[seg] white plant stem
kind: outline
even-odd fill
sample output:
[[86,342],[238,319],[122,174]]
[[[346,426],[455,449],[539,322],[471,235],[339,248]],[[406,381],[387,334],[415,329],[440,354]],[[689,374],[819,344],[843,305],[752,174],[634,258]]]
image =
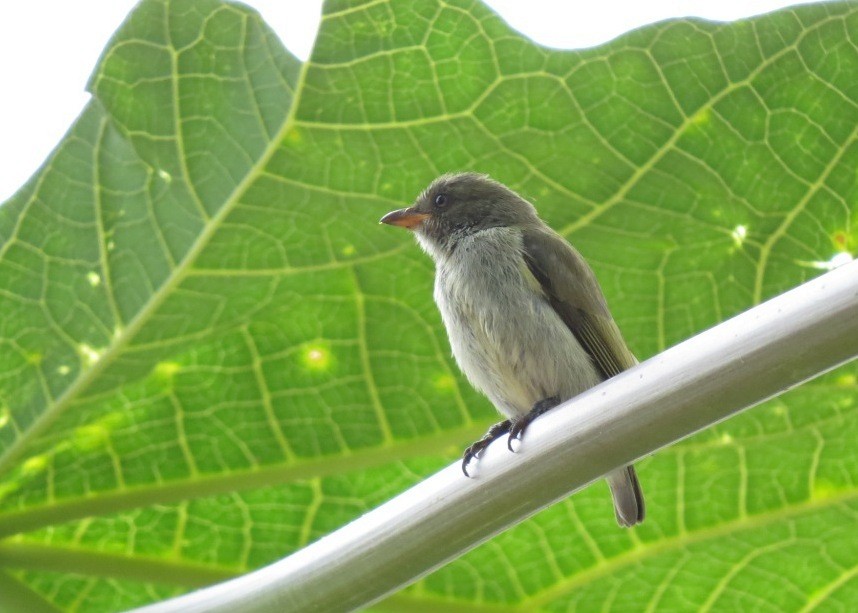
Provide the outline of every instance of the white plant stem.
[[[342,611],[364,607],[404,587],[511,526],[617,468],[645,456],[858,356],[858,259],[844,265],[667,350],[540,417],[530,427],[517,454],[508,452],[505,439],[497,442],[470,468],[474,478],[465,478],[457,462],[335,532],[276,563],[233,580],[141,609],[147,613],[206,612]],[[663,511],[653,502],[647,513],[656,517]],[[640,475],[645,492],[647,476]]]

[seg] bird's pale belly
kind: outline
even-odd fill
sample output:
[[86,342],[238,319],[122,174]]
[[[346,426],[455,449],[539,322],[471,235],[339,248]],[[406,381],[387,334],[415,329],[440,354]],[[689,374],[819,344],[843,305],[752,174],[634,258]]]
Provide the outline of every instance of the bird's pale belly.
[[[536,292],[518,270],[509,270],[509,274],[502,280],[475,279],[466,292],[462,292],[460,275],[439,275],[435,295],[448,331],[453,353],[460,367],[474,386],[487,395],[499,411],[509,418],[524,415],[540,400],[557,396],[562,402],[601,382],[600,377],[590,358],[542,294]],[[464,300],[463,295],[481,297],[476,300]]]

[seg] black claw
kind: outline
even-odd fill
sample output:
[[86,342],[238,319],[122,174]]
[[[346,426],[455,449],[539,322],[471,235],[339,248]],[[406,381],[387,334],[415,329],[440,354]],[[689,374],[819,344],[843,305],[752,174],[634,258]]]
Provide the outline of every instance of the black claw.
[[463,455],[462,466],[462,471],[466,477],[470,477],[470,476],[467,470],[467,467],[471,459],[476,458],[481,450],[475,449],[477,447],[477,443],[467,447]]
[[514,453],[515,452],[512,446],[512,441],[520,439],[519,434],[522,430],[518,428],[518,421],[511,430],[507,440],[507,446],[509,451]]
[[462,471],[466,477],[470,477],[467,467],[471,459],[478,459],[487,447],[498,438],[510,431],[511,423],[509,419],[492,426],[483,437],[465,449],[462,461]]
[[462,470],[465,476],[470,478],[470,476],[467,470],[467,467],[471,459],[477,458],[479,454],[482,450],[480,447],[481,440],[469,446],[464,452],[462,462]]
[[515,452],[512,446],[513,440],[521,440],[524,432],[530,423],[531,419],[528,414],[516,421],[510,430],[510,433],[507,442],[507,446],[510,452]]
[[558,405],[560,401],[558,396],[543,399],[535,403],[531,411],[516,420],[512,425],[509,431],[509,436],[507,442],[507,446],[510,451],[514,452],[512,445],[513,440],[521,440],[530,423],[539,416]]

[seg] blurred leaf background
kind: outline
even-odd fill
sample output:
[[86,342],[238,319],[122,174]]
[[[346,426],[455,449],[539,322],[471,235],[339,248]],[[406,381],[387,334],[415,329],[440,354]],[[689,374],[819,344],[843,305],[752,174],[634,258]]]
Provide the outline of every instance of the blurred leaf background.
[[[0,211],[0,594],[0,606],[14,603],[71,611],[116,611],[168,597],[269,563],[313,541],[449,463],[497,417],[456,371],[431,295],[432,265],[406,234],[377,226],[380,215],[409,201],[438,173],[466,169],[487,172],[533,200],[544,218],[578,247],[596,270],[621,329],[641,359],[818,274],[856,251],[858,198],[858,7],[849,1],[800,7],[726,25],[686,19],[649,26],[596,49],[579,52],[547,50],[521,37],[478,1],[328,1],[312,58],[300,64],[251,9],[225,1],[143,0],[109,43],[90,83],[93,99],[41,170]],[[616,528],[605,484],[597,484],[509,531],[377,606],[378,610],[850,610],[858,606],[857,368],[852,364],[641,462],[640,471],[649,504],[647,522],[631,532]]]

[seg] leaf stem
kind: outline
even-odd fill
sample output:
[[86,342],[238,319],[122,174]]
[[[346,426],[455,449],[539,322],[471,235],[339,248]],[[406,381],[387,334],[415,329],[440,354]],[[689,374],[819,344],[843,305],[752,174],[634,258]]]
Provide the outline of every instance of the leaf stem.
[[60,609],[52,604],[36,592],[5,572],[0,571],[0,611],[25,611],[29,613],[59,613]]
[[297,461],[288,465],[277,465],[210,476],[200,475],[188,480],[180,480],[167,483],[161,482],[139,487],[133,487],[76,498],[50,502],[0,514],[0,538],[86,517],[104,515],[156,504],[166,504],[198,497],[251,489],[379,466],[391,461],[435,454],[449,445],[464,445],[482,436],[490,421],[481,421],[441,435],[400,441],[396,444],[381,446],[338,456],[317,458],[307,461]]
[[0,566],[7,568],[16,568],[88,575],[195,588],[231,578],[240,573],[238,569],[228,569],[160,557],[130,556],[123,554],[21,542],[0,542]]

